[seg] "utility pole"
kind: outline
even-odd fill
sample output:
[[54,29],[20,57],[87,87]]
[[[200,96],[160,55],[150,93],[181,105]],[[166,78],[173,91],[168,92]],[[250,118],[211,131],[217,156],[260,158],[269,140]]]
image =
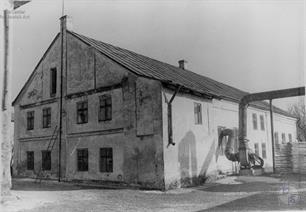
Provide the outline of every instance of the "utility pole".
[[3,4],[3,22],[4,33],[3,37],[4,39],[3,63],[3,85],[2,90],[1,113],[1,136],[0,143],[1,141],[0,150],[1,155],[0,164],[0,179],[1,201],[4,196],[9,195],[11,186],[11,174],[10,170],[12,154],[11,129],[11,91],[10,87],[11,83],[10,78],[9,79],[11,69],[10,62],[10,26],[10,19],[9,15],[11,11],[29,2],[30,1],[16,0],[9,0],[2,2]]

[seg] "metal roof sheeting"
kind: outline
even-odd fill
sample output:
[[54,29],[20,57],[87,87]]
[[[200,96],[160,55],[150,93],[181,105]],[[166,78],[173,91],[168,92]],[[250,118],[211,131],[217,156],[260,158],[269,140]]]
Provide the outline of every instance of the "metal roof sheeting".
[[[108,44],[88,37],[71,31],[67,31],[70,33],[108,57],[125,67],[137,75],[150,78],[172,84],[180,85],[188,89],[213,97],[230,100],[236,102],[240,101],[241,98],[249,93],[227,85],[191,71],[184,69],[150,58],[125,49]],[[269,110],[269,103],[262,101],[249,104],[261,109]],[[292,117],[289,113],[274,106],[274,112]]]

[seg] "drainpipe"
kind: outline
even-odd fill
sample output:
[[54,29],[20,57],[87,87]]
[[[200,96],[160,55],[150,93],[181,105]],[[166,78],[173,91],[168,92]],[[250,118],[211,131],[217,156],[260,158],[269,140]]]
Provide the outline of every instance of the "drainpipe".
[[173,134],[172,117],[172,103],[175,97],[181,88],[183,86],[178,86],[175,91],[170,100],[171,101],[168,101],[165,94],[164,93],[166,104],[167,102],[167,108],[168,124],[168,143],[167,148],[170,145],[175,145],[175,143],[173,141]]
[[264,92],[251,94],[245,96],[240,100],[239,107],[239,154],[240,164],[242,168],[249,168],[250,166],[248,159],[248,146],[246,138],[247,134],[247,107],[250,102],[266,100],[270,100],[279,98],[283,98],[296,96],[300,96],[305,95],[305,87],[298,87],[296,88],[295,88],[279,90]]

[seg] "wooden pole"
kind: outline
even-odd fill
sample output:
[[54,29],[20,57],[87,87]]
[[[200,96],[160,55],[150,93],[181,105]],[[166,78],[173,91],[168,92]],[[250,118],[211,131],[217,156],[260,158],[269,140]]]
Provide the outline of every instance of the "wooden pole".
[[9,41],[10,43],[9,36],[9,10],[4,10],[4,61],[3,72],[4,70],[3,79],[2,97],[1,114],[1,119],[2,123],[1,130],[1,167],[0,165],[1,171],[1,197],[8,195],[11,187],[11,175],[10,171],[11,153],[11,133],[10,124],[11,126],[10,107],[9,103],[10,97],[10,83],[9,76],[10,72],[9,61],[9,53],[10,55],[9,47],[10,49]]

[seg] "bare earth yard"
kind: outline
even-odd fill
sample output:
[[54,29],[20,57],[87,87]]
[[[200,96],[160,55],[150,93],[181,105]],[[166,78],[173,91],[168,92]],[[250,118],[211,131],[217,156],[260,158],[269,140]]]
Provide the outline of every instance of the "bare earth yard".
[[67,183],[47,182],[36,183],[28,179],[14,179],[12,194],[1,206],[0,211],[7,212],[23,211],[26,212],[42,212],[46,211],[63,212],[71,211],[75,212],[122,211],[218,211],[275,210],[306,210],[306,176],[302,175],[289,175],[291,176],[274,177],[268,176],[246,177],[232,176],[221,179],[215,182],[196,187],[172,190],[166,192],[158,191],[152,191],[118,188],[104,188],[96,186],[76,185]]

